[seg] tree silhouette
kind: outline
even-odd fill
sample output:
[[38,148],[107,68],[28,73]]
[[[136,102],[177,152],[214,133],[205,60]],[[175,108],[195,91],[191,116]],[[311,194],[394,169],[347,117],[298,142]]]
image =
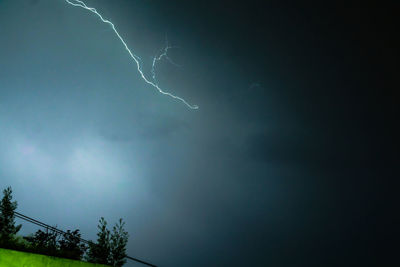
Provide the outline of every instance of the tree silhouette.
[[110,262],[112,266],[117,266],[119,267],[126,263],[126,247],[128,240],[128,233],[124,229],[125,222],[123,222],[122,217],[117,224],[113,227],[113,231],[111,237],[111,262]]
[[44,231],[40,230],[37,231],[32,235],[23,238],[30,243],[28,250],[35,253],[72,259],[81,260],[83,255],[87,249],[86,245],[82,243],[80,237],[79,229],[73,230],[75,231],[68,230],[63,235],[53,230],[48,230]]
[[81,234],[79,233],[79,229],[75,229],[77,230],[71,232],[69,229],[65,234],[63,234],[62,238],[59,242],[59,248],[63,256],[67,258],[79,260],[81,259],[87,248],[86,245],[81,242],[80,237],[81,239]]
[[103,217],[100,218],[98,226],[99,231],[97,234],[98,238],[97,239],[97,243],[90,242],[89,245],[89,250],[87,255],[87,259],[89,262],[103,264],[109,264],[110,256],[110,232],[107,228],[107,223]]
[[37,230],[34,234],[23,238],[32,244],[31,245],[34,250],[40,253],[48,255],[57,255],[59,254],[59,250],[58,239],[60,238],[60,234],[52,230],[46,230],[46,232],[41,230]]
[[17,207],[17,202],[12,200],[12,190],[10,186],[3,191],[3,197],[0,203],[0,243],[9,242],[14,237],[17,232],[21,229],[22,225],[15,225],[15,217],[14,212]]
[[0,202],[0,247],[53,256],[68,258],[77,260],[81,260],[87,249],[88,251],[84,258],[88,262],[111,265],[115,267],[123,266],[126,262],[126,248],[128,240],[128,233],[124,229],[125,223],[121,218],[111,231],[107,227],[107,222],[103,217],[99,220],[97,238],[97,243],[90,241],[87,247],[82,241],[79,229],[73,231],[69,230],[65,232],[58,230],[54,227],[46,226],[46,231],[39,230],[32,234],[24,237],[16,235],[23,225],[15,225],[15,211],[17,207],[17,202],[12,200],[12,189],[9,187],[3,190],[3,197]]
[[128,240],[128,233],[124,229],[125,224],[121,218],[113,228],[112,234],[107,228],[107,223],[103,217],[99,221],[98,227],[99,231],[97,234],[98,238],[97,243],[89,242],[89,250],[86,257],[87,261],[94,263],[106,264],[114,266],[119,267],[126,263],[126,247]]

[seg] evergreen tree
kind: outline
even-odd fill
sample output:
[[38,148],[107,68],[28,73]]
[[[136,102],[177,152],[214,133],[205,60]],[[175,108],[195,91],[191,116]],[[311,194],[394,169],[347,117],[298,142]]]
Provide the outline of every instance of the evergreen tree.
[[97,243],[90,242],[89,245],[89,250],[87,255],[87,259],[89,262],[103,264],[109,264],[110,260],[110,232],[107,228],[107,223],[103,217],[100,218],[98,227],[99,231],[97,234],[98,238],[97,239]]
[[128,240],[128,233],[124,229],[125,222],[123,222],[122,217],[117,224],[113,227],[113,231],[111,237],[111,244],[110,242],[111,250],[111,258],[110,256],[111,261],[110,263],[112,266],[119,267],[126,263],[126,247]]
[[21,229],[22,225],[15,225],[15,217],[14,212],[17,207],[17,202],[12,200],[12,191],[11,187],[9,187],[3,191],[3,197],[0,203],[0,242],[9,242],[20,229]]

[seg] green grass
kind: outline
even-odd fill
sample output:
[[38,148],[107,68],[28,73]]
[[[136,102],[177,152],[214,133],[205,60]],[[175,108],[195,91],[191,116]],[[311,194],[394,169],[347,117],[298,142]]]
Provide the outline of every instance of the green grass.
[[93,264],[85,262],[73,260],[54,257],[37,254],[22,252],[6,249],[0,249],[0,267],[54,267],[106,267],[106,265],[97,264]]

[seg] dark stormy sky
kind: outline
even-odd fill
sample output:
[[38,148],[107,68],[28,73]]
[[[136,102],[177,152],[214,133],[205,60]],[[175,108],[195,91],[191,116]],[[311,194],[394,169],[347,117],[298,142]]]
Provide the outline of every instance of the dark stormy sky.
[[[95,239],[97,220],[103,215],[112,225],[122,216],[130,236],[127,254],[161,266],[348,266],[390,263],[392,251],[385,247],[398,233],[390,216],[396,208],[389,181],[397,177],[395,136],[399,98],[397,49],[396,6],[322,4],[317,6],[306,2],[251,1],[86,0],[88,4],[114,23],[128,45],[142,59],[144,72],[149,76],[152,57],[163,47],[166,33],[171,44],[180,47],[170,51],[170,56],[180,67],[161,61],[156,70],[161,87],[199,106],[199,110],[190,110],[181,103],[160,94],[141,80],[134,64],[111,29],[92,13],[69,5],[64,0],[0,0],[0,186],[13,186],[19,212],[65,229],[81,228],[84,238]],[[23,235],[37,229],[24,224]]]

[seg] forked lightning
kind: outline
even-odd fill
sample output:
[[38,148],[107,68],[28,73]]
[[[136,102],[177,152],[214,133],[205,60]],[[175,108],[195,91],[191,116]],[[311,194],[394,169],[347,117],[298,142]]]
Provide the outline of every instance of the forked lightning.
[[180,97],[167,92],[160,88],[156,80],[155,69],[156,63],[164,57],[169,61],[174,64],[172,60],[167,56],[168,49],[173,48],[167,44],[165,48],[160,55],[154,57],[151,71],[152,75],[153,81],[149,80],[144,74],[140,62],[140,58],[131,51],[124,40],[116,29],[114,24],[110,21],[103,18],[101,14],[97,12],[96,8],[88,7],[83,1],[77,0],[64,0],[69,4],[76,7],[80,7],[93,13],[97,15],[101,20],[103,22],[110,25],[114,32],[122,43],[130,56],[136,63],[137,69],[141,76],[144,81],[148,84],[157,89],[159,93],[169,96],[173,98],[182,102],[191,109],[198,109],[198,106],[190,104],[187,101]]

